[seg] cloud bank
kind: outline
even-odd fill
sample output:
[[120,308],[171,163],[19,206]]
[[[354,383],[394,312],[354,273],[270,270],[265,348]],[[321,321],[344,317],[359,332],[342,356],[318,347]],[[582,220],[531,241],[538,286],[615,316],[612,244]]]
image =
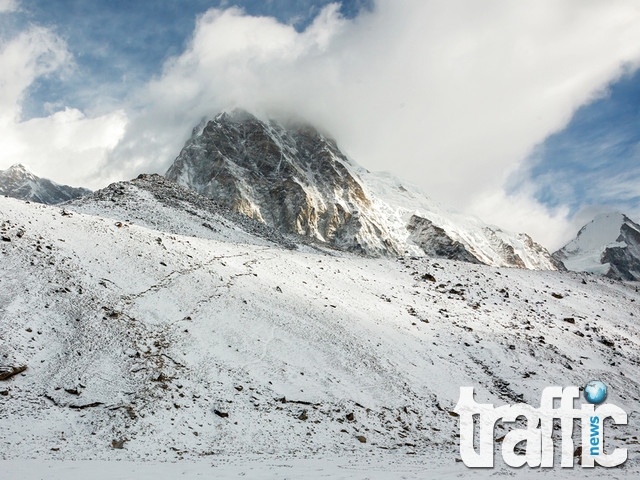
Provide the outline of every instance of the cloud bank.
[[24,163],[40,175],[75,185],[95,185],[102,176],[101,168],[105,168],[108,153],[113,149],[124,132],[125,122],[124,113],[119,111],[95,118],[88,118],[78,109],[68,108],[58,111],[47,117],[21,121],[21,105],[28,88],[38,77],[54,74],[63,74],[72,67],[73,59],[64,42],[48,29],[36,26],[30,28],[0,46],[0,132],[0,168],[5,168],[15,163]]
[[[272,18],[248,16],[238,9],[210,10],[198,19],[193,36],[184,52],[166,62],[160,74],[135,92],[121,111],[97,118],[87,118],[73,108],[39,120],[52,136],[76,133],[69,125],[86,127],[84,150],[72,152],[73,164],[84,172],[67,178],[85,179],[89,187],[113,178],[130,178],[144,170],[164,172],[198,121],[224,108],[242,107],[264,114],[293,114],[311,122],[333,135],[350,157],[371,170],[389,170],[422,186],[436,199],[510,229],[526,231],[552,248],[568,235],[567,210],[560,206],[552,212],[536,203],[525,183],[517,194],[505,192],[506,180],[518,170],[535,145],[565,126],[578,107],[603,94],[607,85],[628,69],[636,69],[640,56],[640,6],[636,0],[485,0],[481,2],[457,0],[378,0],[373,10],[348,21],[340,16],[337,4],[327,6],[303,33]],[[63,154],[74,146],[61,140],[58,150],[46,142],[40,147],[54,153],[46,162],[67,168]],[[24,68],[23,79],[11,81],[21,93],[36,75],[52,71]],[[9,126],[26,135],[36,126],[14,121]],[[50,68],[61,68],[66,59],[56,57]],[[47,173],[35,161],[31,168]],[[22,155],[30,157],[33,144]],[[13,101],[19,104],[19,95],[13,93]],[[58,180],[72,181],[57,174]]]
[[0,0],[0,13],[9,12],[13,12],[13,11],[17,10],[18,6],[17,2],[14,0]]

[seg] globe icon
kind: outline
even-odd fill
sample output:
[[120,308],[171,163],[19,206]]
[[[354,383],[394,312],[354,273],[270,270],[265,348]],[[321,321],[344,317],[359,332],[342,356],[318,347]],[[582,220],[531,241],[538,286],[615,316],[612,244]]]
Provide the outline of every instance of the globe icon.
[[589,381],[584,388],[584,396],[587,401],[592,404],[599,404],[605,401],[607,394],[607,389],[606,385],[602,382],[597,380]]

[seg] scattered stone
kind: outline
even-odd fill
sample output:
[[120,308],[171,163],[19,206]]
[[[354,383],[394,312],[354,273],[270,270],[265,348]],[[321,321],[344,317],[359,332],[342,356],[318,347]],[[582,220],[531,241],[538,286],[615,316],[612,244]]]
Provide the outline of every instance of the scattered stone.
[[355,420],[355,416],[353,412],[346,414],[346,419],[349,421],[353,421]]
[[0,380],[4,380],[9,378],[26,370],[27,366],[26,365],[18,366],[4,365],[0,365]]
[[599,342],[606,346],[611,348],[615,346],[615,343],[611,340],[605,337],[601,337]]
[[434,282],[436,281],[436,279],[432,274],[426,273],[421,276],[421,278],[422,280]]
[[553,292],[552,294],[551,292],[551,296],[552,296],[557,299],[561,299],[565,297],[561,294]]
[[301,414],[298,417],[299,420],[306,421],[308,419],[307,410],[303,410]]
[[571,317],[565,317],[567,318],[562,319],[566,322],[571,324],[575,324],[575,318]]
[[234,387],[238,392],[241,392],[243,390],[243,386],[242,385],[239,385]]
[[361,443],[365,443],[367,442],[366,437],[362,436],[363,435],[359,435],[355,437],[357,438],[357,440]]
[[230,415],[226,412],[223,412],[216,409],[213,411],[215,412],[213,413],[222,418],[228,418],[229,416]]
[[118,440],[114,439],[111,444],[112,448],[115,449],[123,449],[124,444],[126,441],[126,439],[122,439]]
[[9,242],[11,242],[11,238],[7,236],[4,235],[1,237],[2,241]]

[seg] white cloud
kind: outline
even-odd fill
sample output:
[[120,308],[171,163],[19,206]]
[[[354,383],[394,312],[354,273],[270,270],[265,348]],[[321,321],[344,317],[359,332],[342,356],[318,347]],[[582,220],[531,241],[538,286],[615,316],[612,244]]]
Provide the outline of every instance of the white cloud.
[[96,118],[87,118],[81,111],[71,108],[65,108],[46,117],[22,121],[20,117],[22,100],[26,90],[39,77],[62,71],[72,65],[72,58],[64,42],[49,30],[41,27],[33,27],[0,46],[0,131],[0,168],[5,168],[15,163],[24,163],[38,174],[61,182],[92,187],[102,187],[109,174],[103,171],[108,153],[118,142],[123,133],[127,118],[121,110]]
[[[250,17],[235,9],[210,11],[199,19],[192,41],[184,53],[166,64],[162,75],[144,89],[142,114],[129,126],[125,142],[115,151],[114,160],[124,172],[131,158],[136,169],[145,165],[162,172],[176,155],[190,129],[202,116],[212,115],[221,109],[239,105],[257,111],[291,112],[310,120],[334,135],[342,147],[357,161],[371,170],[391,170],[422,185],[436,199],[473,212],[499,224],[521,224],[525,230],[547,222],[560,233],[566,225],[561,214],[552,215],[525,195],[510,199],[502,190],[508,176],[517,169],[535,144],[566,124],[576,108],[603,92],[607,84],[640,59],[640,5],[634,0],[595,1],[567,0],[403,1],[379,0],[373,12],[364,13],[351,22],[340,17],[336,5],[328,6],[309,28],[301,33],[270,18]],[[515,217],[531,221],[512,222]]]
[[[378,0],[375,9],[349,21],[340,17],[337,5],[329,5],[303,33],[272,18],[247,16],[237,9],[211,10],[199,18],[191,41],[183,53],[165,63],[162,73],[134,94],[135,103],[125,113],[117,112],[98,119],[88,119],[71,110],[43,120],[54,136],[76,131],[69,126],[84,125],[89,130],[110,126],[111,135],[92,137],[95,156],[73,157],[83,173],[61,172],[63,153],[71,148],[69,141],[54,148],[59,180],[90,178],[92,187],[117,177],[130,178],[143,171],[165,172],[192,128],[201,118],[238,105],[258,112],[286,112],[305,118],[334,135],[343,149],[370,170],[389,170],[422,186],[436,199],[510,228],[528,230],[551,245],[566,230],[565,211],[551,212],[536,204],[525,190],[515,197],[504,193],[505,180],[518,169],[533,146],[566,124],[576,108],[598,95],[626,68],[635,68],[640,58],[640,4],[635,0],[485,0],[481,2],[466,0]],[[24,78],[11,80],[13,100],[38,75],[51,70],[20,69]],[[67,115],[74,118],[62,128],[57,122]],[[11,125],[26,130],[38,122]],[[36,48],[28,58],[38,58]]]
[[15,0],[0,0],[0,13],[6,13],[16,11],[18,8],[18,2]]
[[569,209],[563,206],[552,211],[531,198],[530,192],[525,191],[514,194],[507,194],[501,189],[496,189],[492,192],[483,191],[475,200],[468,209],[469,213],[475,214],[488,223],[496,225],[503,229],[515,232],[526,232],[537,242],[542,244],[552,252],[562,247],[567,241],[575,236],[581,226],[587,222],[580,223],[584,218],[567,220]]

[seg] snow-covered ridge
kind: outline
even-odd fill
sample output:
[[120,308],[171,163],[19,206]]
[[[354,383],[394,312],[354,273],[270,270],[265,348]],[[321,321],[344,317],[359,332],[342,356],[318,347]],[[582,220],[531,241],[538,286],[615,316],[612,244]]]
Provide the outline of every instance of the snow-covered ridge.
[[25,200],[48,204],[56,204],[91,193],[90,189],[78,188],[58,184],[50,180],[38,177],[25,166],[21,164],[16,164],[5,170],[0,172],[0,195],[4,195]]
[[[418,258],[371,259],[340,252],[290,248],[241,227],[222,215],[209,217],[211,229],[197,236],[175,233],[200,221],[181,204],[163,200],[133,182],[77,204],[54,208],[0,197],[2,273],[0,295],[0,362],[28,368],[0,384],[1,458],[128,459],[172,459],[204,456],[270,454],[276,459],[302,455],[356,455],[375,452],[395,457],[415,453],[453,463],[457,455],[457,420],[449,414],[458,399],[459,386],[476,385],[478,401],[498,404],[539,401],[541,389],[549,385],[582,385],[587,378],[607,378],[612,402],[630,412],[640,410],[638,371],[640,297],[632,287],[609,279],[582,274],[491,268],[464,262]],[[608,433],[612,446],[627,446],[636,455],[630,433],[638,430],[637,416],[631,415],[630,426]],[[150,216],[146,227],[132,215]]]
[[188,187],[224,205],[283,231],[307,236],[344,250],[374,255],[427,255],[482,263],[490,265],[552,270],[563,267],[546,250],[524,234],[516,235],[486,224],[479,219],[452,212],[436,204],[414,187],[403,184],[390,175],[372,173],[360,167],[341,152],[335,142],[307,124],[284,125],[274,120],[262,121],[243,110],[218,115],[203,128],[197,128],[167,173],[166,177]]

